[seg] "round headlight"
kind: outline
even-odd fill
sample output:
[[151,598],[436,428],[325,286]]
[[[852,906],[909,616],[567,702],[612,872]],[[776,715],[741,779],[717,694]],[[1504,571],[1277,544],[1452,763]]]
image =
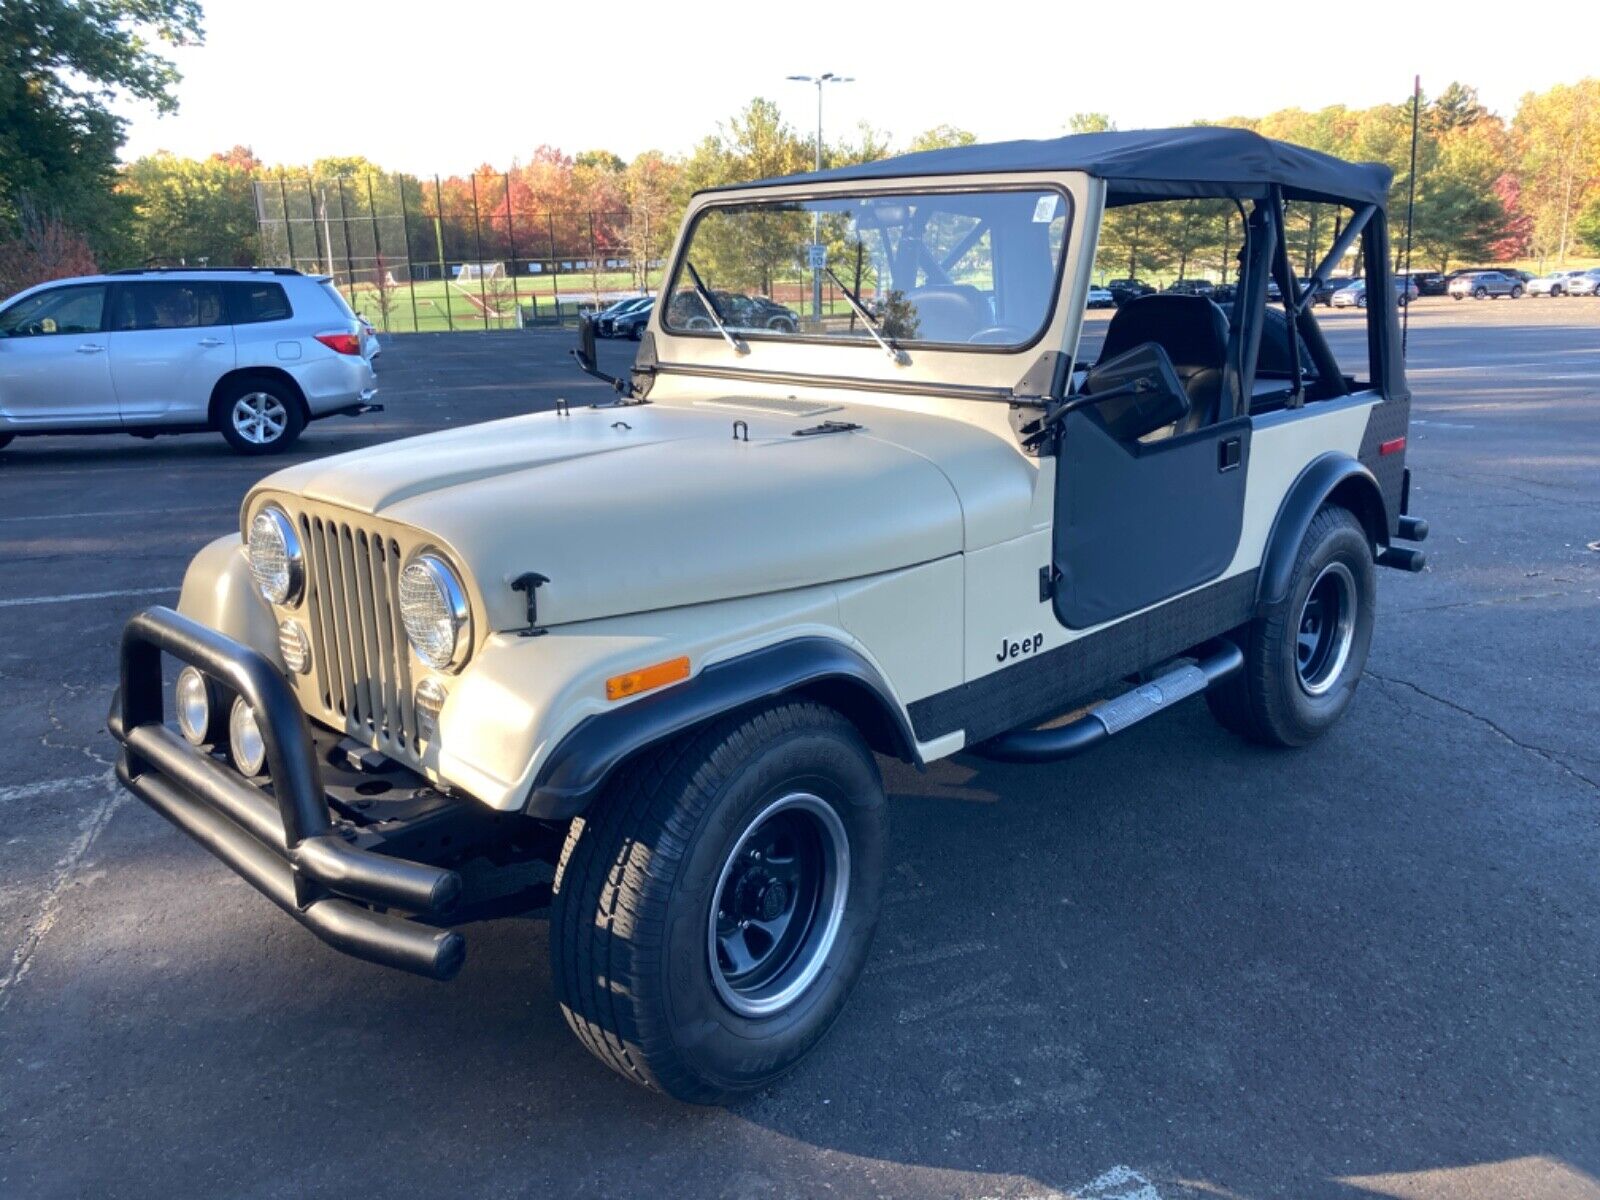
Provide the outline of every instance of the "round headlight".
[[460,666],[471,644],[470,611],[462,585],[450,566],[436,554],[424,553],[409,562],[400,574],[399,591],[401,615],[412,649],[423,662],[437,670]]
[[275,507],[267,507],[258,512],[250,526],[248,538],[248,555],[251,572],[263,596],[272,604],[283,605],[297,602],[304,584],[304,557],[299,539],[287,515]]
[[186,740],[197,747],[216,740],[212,730],[212,718],[215,699],[212,686],[203,674],[191,665],[181,670],[175,684],[176,713],[181,732]]
[[241,696],[234,701],[229,718],[229,747],[234,765],[242,773],[248,776],[260,775],[265,765],[265,748],[256,715]]

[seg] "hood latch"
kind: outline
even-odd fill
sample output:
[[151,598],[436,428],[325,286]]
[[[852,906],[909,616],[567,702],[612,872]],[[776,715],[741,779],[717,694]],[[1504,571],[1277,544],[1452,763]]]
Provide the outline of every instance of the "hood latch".
[[519,636],[526,637],[543,636],[548,630],[539,626],[537,615],[537,589],[549,581],[548,577],[536,572],[527,572],[512,580],[510,585],[514,591],[524,592],[526,597],[527,627],[519,631]]

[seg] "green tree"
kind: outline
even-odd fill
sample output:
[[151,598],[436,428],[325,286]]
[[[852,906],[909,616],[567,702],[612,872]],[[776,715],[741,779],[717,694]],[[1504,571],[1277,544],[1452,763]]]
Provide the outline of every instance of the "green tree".
[[1592,190],[1600,185],[1600,78],[1589,78],[1572,85],[1558,85],[1543,93],[1525,95],[1512,125],[1519,153],[1523,206],[1533,217],[1532,249],[1542,259],[1553,257],[1563,266],[1574,234],[1574,217],[1585,208]]
[[1067,123],[1067,130],[1073,134],[1116,131],[1116,125],[1107,114],[1100,112],[1080,112],[1069,116]]
[[170,92],[179,77],[171,62],[156,51],[155,44],[186,45],[202,41],[199,0],[7,0],[0,4],[0,225],[15,225],[24,195],[85,231],[99,250],[116,249],[126,210],[114,194],[117,153],[123,142],[126,121],[109,110],[110,100],[119,94],[169,112],[177,105]]
[[252,180],[261,165],[247,152],[237,148],[226,155],[218,154],[204,160],[181,158],[165,152],[135,160],[123,170],[118,191],[131,202],[131,238],[139,263],[168,265],[197,265],[203,260],[214,266],[253,265],[259,258],[258,225]]
[[1592,254],[1600,256],[1600,194],[1591,199],[1579,214],[1574,224],[1575,231]]
[[917,152],[927,150],[970,145],[976,143],[976,137],[972,132],[947,123],[935,126],[919,134],[911,140],[907,147],[907,152]]
[[1508,213],[1496,186],[1503,172],[1500,148],[1484,123],[1456,126],[1437,140],[1428,172],[1419,174],[1412,235],[1414,250],[1441,272],[1448,270],[1453,262],[1489,258],[1493,246],[1506,233]]

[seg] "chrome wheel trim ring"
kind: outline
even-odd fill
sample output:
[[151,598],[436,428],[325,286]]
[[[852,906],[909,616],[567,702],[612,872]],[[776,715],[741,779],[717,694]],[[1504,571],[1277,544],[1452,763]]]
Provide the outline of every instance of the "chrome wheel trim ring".
[[[1296,622],[1296,669],[1299,685],[1308,696],[1319,697],[1329,692],[1342,674],[1353,647],[1356,622],[1357,590],[1353,574],[1345,563],[1334,561],[1324,566],[1308,591]],[[1299,652],[1310,624],[1319,641],[1313,649],[1310,663],[1301,663]],[[1331,615],[1326,610],[1331,600],[1335,610]]]

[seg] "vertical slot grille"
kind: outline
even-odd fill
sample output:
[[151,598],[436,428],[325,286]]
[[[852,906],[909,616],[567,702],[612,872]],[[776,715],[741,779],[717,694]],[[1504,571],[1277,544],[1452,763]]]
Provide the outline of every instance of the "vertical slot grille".
[[315,686],[326,714],[358,739],[391,751],[414,753],[415,726],[408,645],[398,606],[398,579],[402,557],[398,542],[377,532],[316,516],[301,516],[300,525],[308,556],[308,620],[315,659]]

